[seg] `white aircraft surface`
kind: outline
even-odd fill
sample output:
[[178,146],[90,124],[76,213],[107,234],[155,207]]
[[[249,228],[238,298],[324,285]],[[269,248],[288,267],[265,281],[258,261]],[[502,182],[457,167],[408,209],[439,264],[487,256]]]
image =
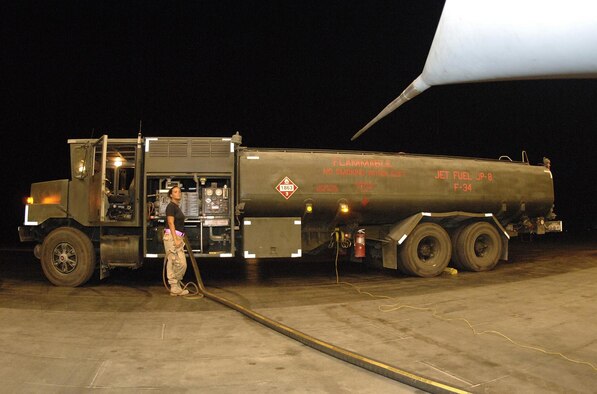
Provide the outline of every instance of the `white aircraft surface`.
[[409,100],[435,85],[504,80],[577,78],[597,78],[597,0],[501,0],[497,1],[481,0],[447,0],[445,4],[423,71],[405,90],[373,119],[353,136],[353,141],[374,124]]

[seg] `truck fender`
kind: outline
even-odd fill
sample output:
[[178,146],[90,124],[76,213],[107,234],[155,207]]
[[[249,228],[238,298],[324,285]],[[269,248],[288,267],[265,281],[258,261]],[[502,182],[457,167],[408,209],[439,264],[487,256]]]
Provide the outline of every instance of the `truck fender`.
[[[419,223],[426,221],[437,223],[444,228],[457,228],[460,223],[471,220],[484,221],[488,222],[496,227],[500,236],[502,243],[502,247],[500,256],[500,260],[507,260],[508,256],[508,244],[509,236],[506,230],[492,213],[476,213],[460,211],[453,211],[451,212],[419,212],[404,219],[391,226],[383,242],[382,250],[383,252],[383,264],[384,268],[397,269],[402,269],[403,264],[400,264],[399,258],[398,249],[406,240]],[[411,272],[404,272],[410,275]]]

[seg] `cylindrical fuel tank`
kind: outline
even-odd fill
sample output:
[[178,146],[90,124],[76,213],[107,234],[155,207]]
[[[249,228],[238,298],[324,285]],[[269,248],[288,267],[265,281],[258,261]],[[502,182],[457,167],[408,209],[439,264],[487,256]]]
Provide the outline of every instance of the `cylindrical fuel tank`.
[[459,211],[496,214],[504,223],[516,220],[522,216],[537,217],[546,216],[551,210],[554,200],[552,173],[545,166],[511,161],[385,153],[279,150],[244,148],[239,152],[238,169],[238,201],[244,204],[245,216],[305,216],[307,203],[312,205],[311,218],[326,220],[337,215],[340,203],[346,203],[352,215],[356,215],[360,224],[391,224],[419,212],[444,212]]

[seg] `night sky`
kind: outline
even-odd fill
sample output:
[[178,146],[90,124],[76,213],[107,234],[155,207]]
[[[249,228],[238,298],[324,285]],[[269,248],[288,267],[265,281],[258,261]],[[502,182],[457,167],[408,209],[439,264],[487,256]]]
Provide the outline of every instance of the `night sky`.
[[142,119],[144,136],[228,136],[240,131],[244,146],[372,150],[495,158],[505,154],[519,161],[523,149],[534,164],[545,156],[551,158],[556,192],[556,212],[568,231],[597,231],[596,179],[597,80],[518,81],[433,87],[385,118],[353,143],[349,138],[401,92],[422,70],[443,8],[443,1],[217,1],[90,1],[4,2],[0,19],[3,104],[1,158],[6,180],[4,209],[7,213],[2,244],[18,244],[17,227],[23,220],[23,200],[33,182],[70,177],[67,138],[85,138],[107,134],[112,137],[136,137]]

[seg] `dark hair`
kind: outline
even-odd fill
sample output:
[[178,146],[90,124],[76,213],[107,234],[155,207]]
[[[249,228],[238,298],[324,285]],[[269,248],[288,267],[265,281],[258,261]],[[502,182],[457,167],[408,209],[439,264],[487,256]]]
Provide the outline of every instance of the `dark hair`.
[[179,188],[180,190],[180,186],[176,185],[177,186],[174,186],[169,189],[167,194],[170,199],[172,195],[172,191],[176,188]]

